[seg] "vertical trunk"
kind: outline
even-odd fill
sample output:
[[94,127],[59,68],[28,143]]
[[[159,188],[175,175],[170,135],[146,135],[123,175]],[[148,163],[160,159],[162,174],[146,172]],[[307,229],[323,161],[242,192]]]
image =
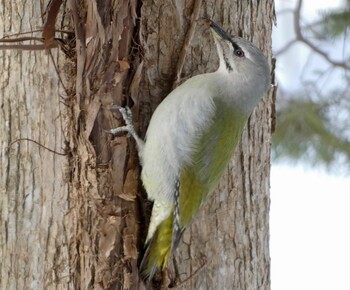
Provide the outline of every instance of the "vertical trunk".
[[[59,66],[65,58],[52,51],[52,56],[44,51],[21,51],[1,50],[0,99],[0,177],[0,289],[71,289],[69,266],[70,258],[67,229],[64,221],[69,207],[69,197],[65,175],[67,164],[66,156],[51,152],[28,139],[33,140],[57,152],[65,154],[65,135],[67,110],[64,101],[65,92],[60,84],[54,63]],[[0,3],[0,38],[20,32],[26,32],[42,25],[40,6],[34,3],[30,10],[23,1],[9,1]]]
[[[103,130],[121,125],[120,115],[110,110],[111,103],[132,106],[136,127],[143,136],[152,112],[173,87],[190,76],[217,69],[217,57],[209,31],[194,21],[206,15],[234,33],[251,39],[271,57],[271,31],[274,14],[272,1],[163,1],[112,0],[103,2],[69,0],[61,6],[61,19],[56,22],[56,28],[72,29],[76,38],[68,44],[76,47],[74,58],[68,59],[57,49],[52,49],[53,59],[43,51],[1,51],[2,56],[0,133],[1,145],[0,223],[1,289],[139,289],[137,262],[146,230],[144,221],[148,214],[139,180],[139,165],[133,141],[126,137],[111,138]],[[190,228],[186,231],[169,267],[181,289],[270,289],[268,237],[270,142],[274,101],[271,94],[265,98],[251,118],[243,136],[241,144],[217,190]],[[2,5],[0,22],[4,35],[42,27],[40,5],[34,3],[29,10],[22,0]],[[30,138],[58,152],[66,152],[65,156],[55,154],[32,142],[23,140],[10,146],[11,142],[20,138]],[[61,86],[53,61],[57,66],[66,90]]]

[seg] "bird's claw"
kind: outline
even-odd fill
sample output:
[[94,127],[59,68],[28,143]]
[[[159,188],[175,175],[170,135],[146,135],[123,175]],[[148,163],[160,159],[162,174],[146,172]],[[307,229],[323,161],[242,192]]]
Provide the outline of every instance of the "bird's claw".
[[131,110],[128,106],[124,107],[114,104],[111,107],[111,109],[118,109],[121,114],[124,120],[125,124],[125,126],[123,126],[116,128],[111,129],[107,132],[113,135],[116,135],[120,133],[125,133],[125,132],[132,136],[135,140],[136,142],[138,151],[140,157],[140,152],[141,152],[144,145],[144,141],[139,137],[134,128],[132,120],[133,118]]
[[132,123],[132,118],[133,118],[131,110],[128,106],[124,107],[114,104],[111,107],[111,109],[114,109],[119,110],[119,111],[121,114],[125,123],[125,126],[120,127],[111,129],[112,130],[108,130],[108,132],[114,135],[123,132],[128,132],[128,133],[133,135],[134,131],[134,127]]

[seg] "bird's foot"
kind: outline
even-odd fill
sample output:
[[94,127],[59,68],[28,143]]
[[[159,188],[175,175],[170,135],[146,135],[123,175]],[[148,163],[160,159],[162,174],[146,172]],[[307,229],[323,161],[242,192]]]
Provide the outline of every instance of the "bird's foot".
[[133,120],[131,109],[128,107],[123,107],[114,104],[111,108],[114,109],[118,109],[124,119],[125,125],[120,127],[111,129],[107,131],[109,133],[113,135],[117,135],[121,133],[127,133],[131,135],[135,140],[136,142],[139,155],[142,150],[144,145],[144,142],[137,134],[133,125],[132,118]]

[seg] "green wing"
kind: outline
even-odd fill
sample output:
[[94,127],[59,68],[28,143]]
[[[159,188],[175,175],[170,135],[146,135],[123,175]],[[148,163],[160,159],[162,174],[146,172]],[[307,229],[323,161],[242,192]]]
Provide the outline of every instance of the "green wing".
[[180,221],[179,221],[181,228],[185,228],[189,224],[209,195],[216,187],[224,171],[227,166],[240,138],[242,130],[247,119],[247,117],[234,110],[234,108],[219,100],[214,100],[216,109],[212,124],[207,131],[203,132],[203,135],[199,139],[192,160],[191,164],[186,165],[181,173],[180,180]]

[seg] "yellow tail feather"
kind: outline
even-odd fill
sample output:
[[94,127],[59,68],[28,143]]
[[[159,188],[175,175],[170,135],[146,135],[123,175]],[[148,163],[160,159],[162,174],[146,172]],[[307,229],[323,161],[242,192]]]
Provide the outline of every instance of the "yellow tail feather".
[[147,242],[146,246],[146,250],[141,262],[140,267],[140,274],[141,278],[145,281],[150,281],[156,272],[161,269],[162,270],[164,269],[171,255],[172,249],[173,227],[173,216],[172,214],[166,219],[158,226],[156,231],[152,238]]

